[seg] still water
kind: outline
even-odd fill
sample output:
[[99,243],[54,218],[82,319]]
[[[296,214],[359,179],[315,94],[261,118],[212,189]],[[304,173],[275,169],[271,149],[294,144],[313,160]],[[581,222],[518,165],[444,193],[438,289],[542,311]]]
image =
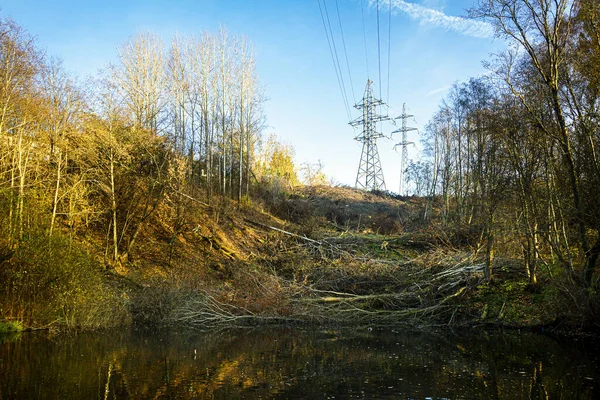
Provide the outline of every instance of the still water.
[[180,331],[152,332],[128,331],[49,336],[45,333],[24,334],[19,337],[0,337],[0,399],[146,399],[243,399],[347,399],[351,398],[408,399],[600,399],[600,348],[592,341],[553,338],[549,336],[515,331],[421,332],[386,329],[322,329],[270,328],[213,332]]

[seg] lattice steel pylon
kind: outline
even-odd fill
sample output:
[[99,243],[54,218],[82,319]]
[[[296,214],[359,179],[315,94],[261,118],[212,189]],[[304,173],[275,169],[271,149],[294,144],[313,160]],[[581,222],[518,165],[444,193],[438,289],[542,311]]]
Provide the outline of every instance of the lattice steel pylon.
[[373,96],[372,81],[368,80],[362,100],[354,106],[357,110],[362,110],[362,116],[349,123],[352,127],[362,125],[362,132],[354,139],[363,143],[361,156],[355,184],[357,188],[369,190],[386,190],[384,178],[376,142],[380,138],[385,136],[381,133],[377,132],[376,127],[377,122],[385,121],[391,119],[387,116],[377,115],[377,106],[383,106],[386,104],[381,100],[377,99]]
[[414,146],[414,142],[407,141],[407,132],[417,130],[417,128],[407,127],[406,124],[406,120],[415,116],[406,114],[406,107],[404,103],[403,106],[402,115],[393,119],[402,119],[402,124],[400,129],[393,131],[392,134],[402,132],[402,141],[394,146],[394,148],[401,146],[402,148],[402,155],[401,162],[400,175],[399,194],[403,196],[404,186],[404,174],[407,167],[408,155],[407,146],[412,144]]

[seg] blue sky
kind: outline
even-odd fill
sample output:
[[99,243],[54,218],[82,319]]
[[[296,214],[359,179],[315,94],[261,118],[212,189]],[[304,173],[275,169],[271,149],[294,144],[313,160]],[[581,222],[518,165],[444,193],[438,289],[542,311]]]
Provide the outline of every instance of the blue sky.
[[[348,118],[334,69],[317,0],[253,0],[139,1],[50,1],[4,0],[0,13],[13,19],[37,37],[38,43],[48,54],[62,59],[67,69],[83,78],[94,73],[115,59],[118,45],[139,31],[161,34],[167,43],[175,32],[185,34],[208,30],[215,31],[224,26],[232,32],[246,35],[255,45],[258,74],[269,99],[265,106],[269,127],[266,133],[273,132],[296,149],[296,164],[322,162],[325,166],[325,173],[337,183],[354,185],[362,146],[353,139],[357,134],[348,124]],[[423,128],[452,84],[485,73],[481,61],[502,48],[503,43],[493,39],[489,25],[461,19],[472,0],[379,0],[382,97],[380,93],[377,43],[377,0],[337,0],[353,85],[348,76],[335,0],[320,0],[327,5],[350,104],[360,101],[368,77],[373,80],[376,94],[389,104],[391,117],[400,113],[404,102],[417,120],[410,125]],[[378,145],[388,190],[397,191],[401,156],[392,149],[401,138],[397,136],[391,140],[381,139]],[[387,74],[389,2],[392,1],[389,94]],[[410,149],[411,159],[419,159],[418,149]],[[418,133],[412,131],[408,139],[418,142]],[[391,125],[381,128],[387,134],[394,130]],[[358,116],[358,111],[352,108],[352,119]],[[365,53],[365,39],[367,43],[368,63]]]

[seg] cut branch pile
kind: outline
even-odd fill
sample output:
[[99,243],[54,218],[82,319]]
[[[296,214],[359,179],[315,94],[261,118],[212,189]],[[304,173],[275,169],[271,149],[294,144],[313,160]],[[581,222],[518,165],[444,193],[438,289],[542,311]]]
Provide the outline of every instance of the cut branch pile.
[[309,279],[304,279],[302,284],[288,282],[294,310],[297,319],[328,323],[358,323],[383,324],[407,322],[428,324],[439,323],[452,323],[458,308],[454,300],[465,293],[471,285],[477,285],[483,278],[483,264],[473,263],[474,255],[450,249],[433,250],[410,259],[382,259],[366,256],[354,249],[364,249],[366,244],[376,247],[381,241],[381,249],[388,245],[387,241],[368,238],[333,238],[317,240],[263,224],[262,227],[277,231],[296,241],[297,245],[289,250],[297,252],[299,247],[316,260],[325,262],[312,268],[309,273]]
[[[296,321],[350,324],[453,324],[460,307],[456,299],[467,294],[469,288],[477,285],[483,278],[484,264],[475,263],[473,254],[445,248],[434,249],[421,254],[394,250],[393,258],[383,259],[371,256],[371,252],[387,257],[389,241],[372,238],[365,239],[357,237],[333,238],[317,240],[279,228],[248,220],[250,224],[276,232],[291,240],[278,242],[274,255],[279,267],[272,266],[271,272],[264,270],[244,271],[241,279],[247,284],[247,291],[241,296],[233,294],[228,297],[221,293],[204,291],[183,299],[173,316],[173,323],[192,325],[198,327],[213,327],[219,325],[242,325],[271,321]],[[265,308],[256,307],[256,303],[273,304]],[[286,259],[285,254],[304,256]],[[296,262],[305,263],[301,268]]]
[[285,322],[291,320],[285,317],[257,314],[246,308],[227,303],[220,301],[213,295],[206,291],[202,291],[193,295],[189,294],[182,300],[180,305],[172,313],[169,322],[174,325],[186,325],[201,329],[207,329],[222,326],[233,326],[253,324],[263,322]]
[[295,300],[300,314],[303,318],[319,322],[384,324],[397,323],[429,324],[452,323],[459,307],[453,300],[462,295],[472,286],[478,284],[483,277],[483,264],[468,264],[462,263],[452,264],[433,274],[430,268],[423,269],[418,273],[399,266],[387,269],[385,273],[378,277],[371,276],[371,280],[380,279],[396,283],[385,292],[379,292],[360,294],[353,292],[333,290],[322,290],[309,285],[304,287],[304,291]]

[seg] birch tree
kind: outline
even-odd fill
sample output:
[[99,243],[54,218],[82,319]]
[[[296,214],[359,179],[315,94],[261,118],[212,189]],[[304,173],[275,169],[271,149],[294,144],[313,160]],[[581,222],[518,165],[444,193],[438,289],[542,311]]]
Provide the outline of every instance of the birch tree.
[[167,90],[166,69],[166,59],[163,41],[157,36],[149,34],[139,34],[124,43],[119,49],[117,63],[111,66],[110,70],[111,74],[109,78],[118,91],[123,105],[130,115],[136,127],[161,133],[163,128],[162,114],[165,110]]

